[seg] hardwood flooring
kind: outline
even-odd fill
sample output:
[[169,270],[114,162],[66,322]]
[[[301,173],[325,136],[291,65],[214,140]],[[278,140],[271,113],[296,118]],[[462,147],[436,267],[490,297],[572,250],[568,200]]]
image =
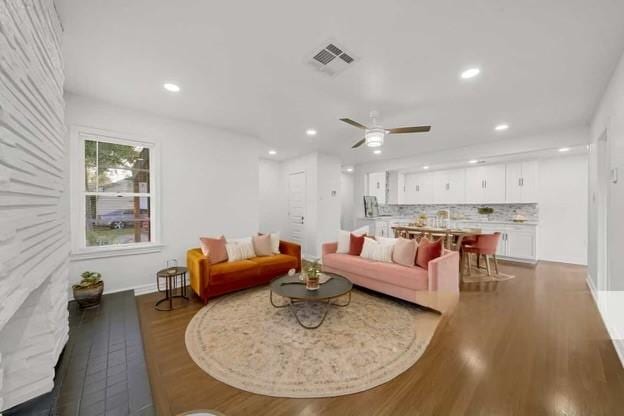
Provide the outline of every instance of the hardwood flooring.
[[473,283],[462,287],[461,300],[455,313],[443,321],[422,358],[410,369],[390,382],[365,392],[342,397],[319,399],[282,399],[246,393],[217,381],[197,367],[186,352],[184,338],[187,323],[202,305],[197,299],[185,308],[170,312],[156,312],[152,306],[160,294],[143,295],[137,298],[153,398],[159,415],[173,415],[193,409],[215,409],[227,415],[574,415],[624,415],[624,370],[613,347],[585,282],[586,268],[556,263],[541,263],[535,268],[502,264],[501,272],[517,275],[516,279],[495,283]]

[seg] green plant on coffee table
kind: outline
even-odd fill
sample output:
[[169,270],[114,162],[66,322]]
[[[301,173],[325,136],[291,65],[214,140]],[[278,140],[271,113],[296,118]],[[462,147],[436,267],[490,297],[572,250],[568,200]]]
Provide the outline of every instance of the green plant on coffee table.
[[95,286],[101,282],[101,274],[97,272],[86,271],[81,274],[82,279],[79,284],[74,285],[75,288],[86,288],[90,287]]
[[305,275],[308,276],[318,276],[321,270],[321,266],[319,262],[318,261],[314,261],[312,262],[306,262],[306,264],[304,268]]

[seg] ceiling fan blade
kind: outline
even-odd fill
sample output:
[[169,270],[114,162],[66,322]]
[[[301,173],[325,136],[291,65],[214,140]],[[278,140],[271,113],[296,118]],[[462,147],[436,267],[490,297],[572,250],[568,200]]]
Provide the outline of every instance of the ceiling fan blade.
[[357,128],[363,129],[367,129],[367,127],[355,121],[348,118],[341,118],[340,120],[348,124]]
[[425,132],[429,132],[431,128],[431,126],[416,126],[414,127],[403,127],[388,129],[388,134],[414,133]]
[[352,147],[354,149],[359,147],[363,144],[365,143],[366,139],[364,138],[355,143]]

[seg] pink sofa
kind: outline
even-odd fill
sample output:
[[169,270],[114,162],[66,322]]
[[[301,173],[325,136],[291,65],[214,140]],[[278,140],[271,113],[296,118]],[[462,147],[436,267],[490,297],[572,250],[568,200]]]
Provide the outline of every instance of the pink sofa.
[[323,243],[322,250],[322,269],[327,272],[339,274],[349,279],[356,285],[380,292],[445,313],[450,312],[457,303],[459,296],[459,256],[457,252],[445,250],[442,256],[429,262],[427,270],[416,266],[405,266],[393,263],[378,262],[357,256],[336,253],[337,243]]

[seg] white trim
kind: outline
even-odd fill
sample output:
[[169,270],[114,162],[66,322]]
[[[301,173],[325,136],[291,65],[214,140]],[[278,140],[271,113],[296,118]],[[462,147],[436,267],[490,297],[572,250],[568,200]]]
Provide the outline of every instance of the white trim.
[[598,311],[610,337],[617,354],[623,367],[624,367],[624,340],[615,326],[610,324],[611,320],[609,317],[608,299],[600,299],[600,292],[597,291],[594,285],[590,275],[588,272],[586,279],[587,286],[589,287],[591,295],[597,307]]
[[[72,260],[79,260],[91,258],[99,258],[138,254],[160,251],[162,247],[160,237],[161,226],[160,211],[160,202],[161,198],[160,187],[160,147],[157,142],[127,134],[85,126],[74,125],[70,127],[70,196],[71,224]],[[84,220],[86,213],[85,200],[83,196],[88,192],[84,188],[84,142],[90,138],[113,143],[146,147],[150,149],[150,212],[151,239],[150,243],[141,243],[95,247],[86,245],[86,235],[84,231]],[[130,193],[98,193],[102,194],[140,196],[144,194]]]
[[114,248],[108,248],[105,250],[100,249],[99,247],[93,250],[86,249],[71,253],[70,258],[72,262],[98,258],[105,258],[125,256],[130,255],[145,254],[158,252],[162,251],[164,244],[148,243],[143,245],[135,244],[114,246]]

